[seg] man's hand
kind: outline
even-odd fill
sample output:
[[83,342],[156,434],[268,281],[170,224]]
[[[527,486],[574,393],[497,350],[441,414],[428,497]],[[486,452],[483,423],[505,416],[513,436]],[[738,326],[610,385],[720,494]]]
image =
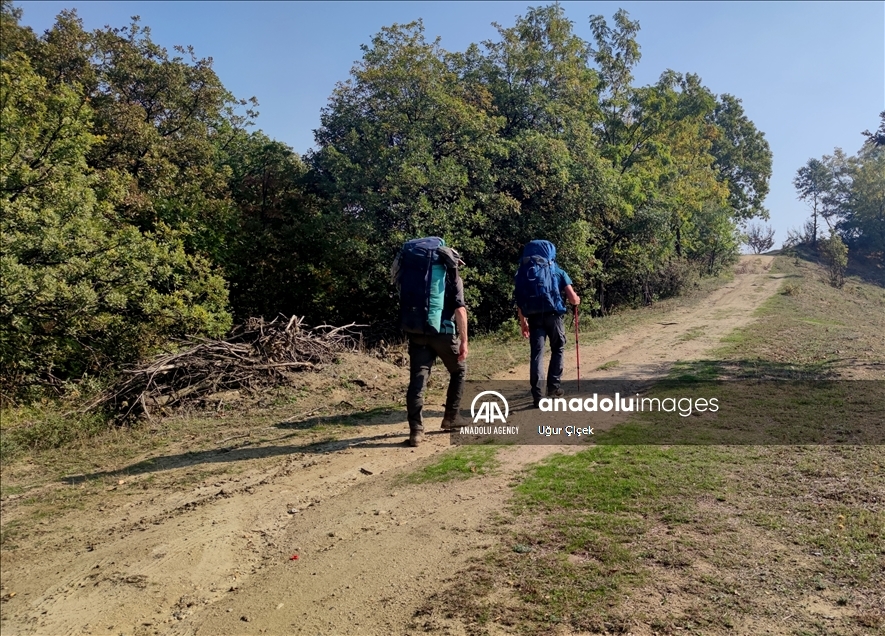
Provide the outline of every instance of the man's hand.
[[458,362],[465,361],[468,356],[469,351],[468,346],[466,339],[462,338],[460,342],[459,349]]
[[580,298],[575,292],[571,285],[566,285],[565,290],[566,300],[572,305],[577,307],[580,303]]
[[530,334],[529,326],[526,317],[522,314],[521,309],[517,308],[518,312],[518,319],[520,326],[521,333],[524,338],[529,338]]

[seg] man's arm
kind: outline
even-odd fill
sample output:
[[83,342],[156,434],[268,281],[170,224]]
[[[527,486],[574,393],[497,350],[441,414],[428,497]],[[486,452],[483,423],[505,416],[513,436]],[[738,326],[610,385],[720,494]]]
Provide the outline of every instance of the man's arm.
[[567,301],[572,305],[576,306],[580,304],[580,298],[573,289],[572,285],[565,285],[565,293]]
[[460,339],[460,343],[458,360],[462,361],[466,359],[468,355],[468,340],[467,317],[467,313],[466,308],[462,306],[456,309],[453,316]]

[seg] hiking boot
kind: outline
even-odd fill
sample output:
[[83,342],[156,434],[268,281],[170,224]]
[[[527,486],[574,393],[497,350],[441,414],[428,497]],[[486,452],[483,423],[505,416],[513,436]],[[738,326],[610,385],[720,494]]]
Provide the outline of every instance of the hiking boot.
[[458,411],[454,411],[446,410],[445,415],[441,423],[441,429],[446,430],[454,430],[459,428],[464,425],[462,419],[459,415]]
[[555,398],[556,397],[561,397],[565,394],[562,388],[552,388],[548,387],[547,392],[547,397]]
[[423,439],[423,430],[410,430],[409,439],[408,437],[407,445],[411,447],[417,447]]

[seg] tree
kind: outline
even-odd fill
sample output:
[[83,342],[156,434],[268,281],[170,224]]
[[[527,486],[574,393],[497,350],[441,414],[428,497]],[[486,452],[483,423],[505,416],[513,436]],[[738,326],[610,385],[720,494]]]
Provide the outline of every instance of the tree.
[[16,52],[3,59],[0,99],[4,129],[0,169],[0,200],[3,210],[0,232],[2,239],[0,317],[2,389],[8,398],[25,386],[36,383],[56,383],[88,373],[99,374],[110,364],[131,361],[175,335],[198,332],[219,335],[229,327],[224,281],[212,272],[207,260],[186,253],[181,239],[164,226],[149,235],[115,218],[115,207],[126,194],[125,182],[117,173],[90,171],[85,158],[97,140],[90,131],[92,112],[82,95],[62,84],[51,88],[46,80],[35,73],[24,53]]
[[[613,17],[615,28],[610,27],[602,15],[590,16],[590,26],[596,46],[589,49],[598,68],[600,80],[598,89],[600,108],[603,114],[600,137],[603,144],[612,149],[622,147],[625,137],[631,137],[627,128],[630,121],[628,114],[631,105],[630,100],[633,92],[632,81],[632,70],[641,58],[640,47],[636,39],[640,26],[637,21],[631,21],[627,12],[620,8]],[[608,156],[616,164],[621,163],[620,152]]]
[[843,227],[846,234],[857,239],[857,242],[864,245],[871,251],[885,252],[885,146],[867,147],[863,148],[849,165],[851,184],[850,195],[846,203],[844,216]]
[[350,229],[348,240],[337,246],[337,252],[351,264],[350,275],[339,283],[343,297],[361,299],[344,307],[348,318],[364,322],[393,322],[396,309],[387,283],[390,264],[403,240],[424,235],[438,235],[461,250],[472,269],[464,271],[472,304],[476,308],[483,290],[491,287],[482,268],[486,236],[497,236],[489,223],[490,217],[504,215],[507,207],[495,193],[491,159],[505,151],[496,134],[503,120],[488,111],[488,94],[482,88],[463,84],[453,68],[454,62],[437,41],[427,42],[421,22],[383,28],[372,40],[348,82],[338,84],[321,116],[321,126],[316,132],[317,150],[308,154],[313,192],[323,200],[324,209]]
[[833,156],[824,158],[832,167],[834,175],[834,185],[832,195],[829,200],[831,215],[835,220],[835,225],[844,239],[859,247],[873,251],[885,251],[885,147],[865,143],[854,157],[848,157],[840,149],[836,149]]
[[279,314],[309,316],[311,320],[346,321],[348,305],[343,299],[354,276],[351,239],[357,232],[347,217],[327,213],[319,200],[305,192],[309,168],[291,148],[259,132],[248,134],[240,130],[224,146],[220,160],[230,173],[229,185],[236,212],[232,221],[227,225],[219,260],[230,286],[230,297],[235,319],[242,320],[252,316],[274,317]]
[[866,143],[876,147],[881,147],[885,146],[885,111],[880,112],[880,125],[877,131],[871,133],[868,129],[862,133],[867,138]]
[[170,59],[150,41],[146,30],[85,32],[75,12],[61,12],[54,27],[39,38],[18,24],[19,12],[2,3],[2,84],[0,90],[4,139],[0,145],[0,202],[3,207],[0,324],[3,390],[8,396],[33,383],[56,384],[136,359],[166,345],[170,339],[191,334],[221,335],[230,327],[226,284],[213,260],[223,219],[230,211],[225,174],[216,169],[214,131],[231,128],[234,118],[225,110],[227,97],[205,62]]
[[719,133],[713,141],[711,152],[715,158],[720,180],[727,184],[729,189],[729,204],[733,211],[733,219],[745,222],[753,217],[768,218],[768,212],[762,204],[768,193],[772,167],[772,153],[765,137],[745,115],[739,99],[729,94],[724,94],[718,97],[716,106],[709,119],[717,128]]
[[[885,250],[885,147],[872,142],[868,133],[867,139],[855,156],[849,156],[837,147],[831,155],[824,155],[821,160],[809,160],[823,166],[819,171],[826,190],[818,197],[820,213],[831,229],[835,229],[847,244],[862,251],[873,253]],[[824,169],[829,172],[828,177],[822,174]]]
[[754,254],[760,254],[771,249],[774,244],[774,240],[775,230],[769,226],[763,226],[755,223],[750,225],[745,238],[745,243],[753,250]]
[[595,217],[603,212],[604,200],[611,197],[609,169],[598,152],[593,125],[600,117],[597,96],[598,76],[588,65],[589,46],[574,33],[574,26],[559,5],[532,8],[509,28],[498,26],[499,40],[484,42],[486,55],[473,71],[464,74],[466,82],[489,88],[494,110],[505,118],[499,133],[506,152],[493,157],[494,181],[505,213],[496,218],[494,235],[486,240],[487,250],[483,265],[494,270],[496,284],[506,292],[486,292],[490,297],[488,320],[493,323],[511,316],[510,290],[512,277],[522,246],[529,240],[542,237],[557,243],[559,261],[569,269],[578,288],[587,285],[600,266],[594,254],[598,239]]
[[814,248],[817,243],[820,227],[818,219],[826,214],[827,210],[825,203],[831,194],[833,185],[833,173],[822,161],[812,158],[806,164],[798,170],[793,182],[798,194],[798,198],[810,205],[812,212],[812,221],[811,244]]

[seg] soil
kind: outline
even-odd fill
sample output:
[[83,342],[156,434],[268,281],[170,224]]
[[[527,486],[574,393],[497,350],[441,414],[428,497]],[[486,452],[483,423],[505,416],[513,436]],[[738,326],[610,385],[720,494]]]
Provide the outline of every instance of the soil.
[[[320,431],[282,442],[154,458],[156,468],[133,471],[110,465],[102,474],[112,483],[104,494],[84,499],[83,505],[53,517],[2,553],[2,634],[387,634],[420,631],[452,634],[465,633],[455,621],[415,625],[416,612],[429,596],[451,589],[468,560],[491,546],[514,477],[528,465],[567,448],[554,446],[504,447],[497,455],[502,464],[492,474],[440,483],[415,483],[404,478],[450,447],[448,435],[434,430],[441,413],[427,420],[428,435],[417,449],[402,445],[408,431],[404,413],[367,419],[331,440]],[[771,256],[744,257],[732,283],[711,293],[703,304],[668,312],[659,323],[636,328],[581,349],[582,378],[631,377],[644,382],[663,375],[676,361],[702,358],[731,331],[752,321],[759,305],[777,290],[781,280],[770,274]],[[22,501],[8,496],[1,504],[5,523],[21,514]],[[83,488],[77,479],[65,479],[46,488],[40,496],[50,496],[50,490]],[[529,377],[526,365],[502,372],[501,378]],[[575,361],[568,356],[564,379],[576,378]],[[373,360],[379,375],[393,369]]]

